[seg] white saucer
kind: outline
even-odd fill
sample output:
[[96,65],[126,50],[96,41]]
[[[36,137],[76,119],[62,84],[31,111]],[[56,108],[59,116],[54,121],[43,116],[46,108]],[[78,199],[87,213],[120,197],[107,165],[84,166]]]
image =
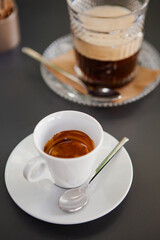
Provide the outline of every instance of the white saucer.
[[[133,169],[131,160],[127,152],[124,147],[123,147],[101,172],[90,185],[88,190],[89,194],[89,203],[81,210],[74,213],[66,213],[59,209],[58,204],[58,199],[65,190],[52,184],[49,180],[45,180],[35,183],[30,183],[25,180],[22,173],[24,167],[28,160],[38,155],[38,153],[34,145],[32,134],[31,134],[19,143],[12,152],[7,162],[5,172],[5,182],[9,193],[11,197],[18,206],[26,212],[34,217],[47,222],[59,224],[75,224],[87,222],[102,217],[119,205],[126,196],[131,186],[133,175]],[[105,157],[116,144],[117,140],[106,132],[104,132],[104,140],[95,165],[95,168]]]

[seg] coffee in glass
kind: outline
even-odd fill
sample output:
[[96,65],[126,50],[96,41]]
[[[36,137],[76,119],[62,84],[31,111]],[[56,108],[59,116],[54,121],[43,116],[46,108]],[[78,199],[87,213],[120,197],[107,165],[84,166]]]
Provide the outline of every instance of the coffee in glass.
[[76,64],[75,68],[76,72],[86,84],[97,87],[95,86],[99,85],[112,88],[120,87],[131,81],[134,77],[136,73],[137,59],[143,38],[143,30],[145,15],[148,3],[148,0],[139,1],[125,0],[120,1],[116,0],[91,0],[93,1],[85,0],[79,0],[75,1],[71,0],[67,0],[68,4],[71,22],[71,30],[76,59]]

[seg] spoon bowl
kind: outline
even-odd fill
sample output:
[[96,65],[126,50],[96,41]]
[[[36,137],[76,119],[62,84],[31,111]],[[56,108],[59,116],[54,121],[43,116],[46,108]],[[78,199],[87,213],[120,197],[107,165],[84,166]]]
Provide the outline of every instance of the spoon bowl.
[[77,188],[65,191],[63,195],[60,197],[59,202],[59,207],[63,210],[67,211],[68,212],[74,212],[79,210],[87,204],[88,200],[87,188],[88,184],[86,184],[86,187],[82,190],[79,188]]

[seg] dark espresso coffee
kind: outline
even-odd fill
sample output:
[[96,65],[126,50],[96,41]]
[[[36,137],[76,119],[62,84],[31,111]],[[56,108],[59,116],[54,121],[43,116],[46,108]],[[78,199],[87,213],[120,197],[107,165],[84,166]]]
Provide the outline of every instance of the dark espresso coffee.
[[88,58],[79,53],[76,49],[75,51],[77,62],[77,64],[83,73],[83,77],[81,72],[81,74],[80,74],[83,80],[87,80],[86,81],[87,84],[95,87],[98,85],[98,86],[102,86],[112,88],[120,87],[124,85],[128,82],[135,76],[136,70],[138,52],[131,56],[127,58],[122,60],[112,61],[102,61]]
[[132,80],[135,75],[136,71],[137,59],[143,36],[142,31],[134,27],[135,16],[131,14],[130,10],[126,8],[118,6],[104,6],[94,7],[86,11],[86,15],[82,16],[81,19],[84,30],[80,33],[75,33],[73,30],[73,41],[75,50],[76,60],[76,65],[75,69],[78,75],[87,83],[93,86],[99,85],[107,87],[112,88],[120,87],[124,85],[128,82]]

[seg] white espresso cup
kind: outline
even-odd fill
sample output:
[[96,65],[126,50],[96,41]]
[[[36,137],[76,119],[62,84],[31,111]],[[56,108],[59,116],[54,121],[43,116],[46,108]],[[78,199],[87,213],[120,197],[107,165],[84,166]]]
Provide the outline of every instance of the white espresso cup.
[[[93,169],[97,154],[99,150],[103,140],[103,130],[101,126],[98,121],[89,115],[81,112],[75,111],[61,111],[49,115],[42,119],[36,126],[33,133],[34,143],[39,153],[39,156],[32,159],[28,162],[24,169],[23,174],[26,179],[30,182],[38,181],[44,179],[49,179],[58,186],[66,188],[70,188],[77,187],[83,184],[89,177]],[[77,130],[81,131],[85,133],[94,141],[95,147],[92,151],[85,155],[79,157],[71,158],[60,158],[49,155],[44,152],[44,146],[55,134],[67,130]]]

